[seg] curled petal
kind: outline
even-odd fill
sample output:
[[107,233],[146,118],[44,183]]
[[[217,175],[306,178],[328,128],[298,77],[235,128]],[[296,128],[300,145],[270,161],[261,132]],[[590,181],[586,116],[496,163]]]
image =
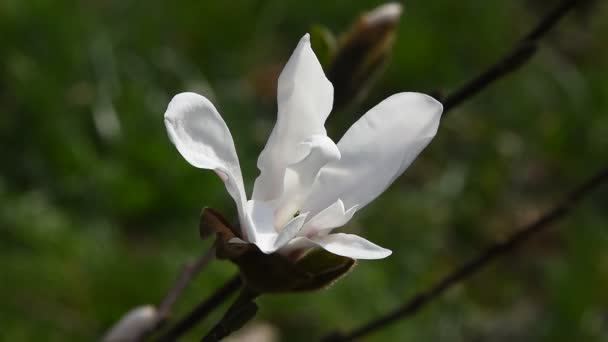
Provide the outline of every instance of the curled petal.
[[332,253],[354,259],[381,259],[389,256],[392,252],[369,241],[356,235],[340,233],[330,234],[321,238],[313,240],[313,241],[326,250]]
[[280,254],[288,255],[298,250],[302,250],[316,247],[320,247],[331,253],[342,256],[354,259],[380,259],[388,257],[393,252],[356,235],[340,233],[336,233],[321,237],[311,239],[304,237],[298,237],[289,242],[286,246],[281,249]]
[[[241,222],[243,222],[246,197],[239,163],[232,136],[227,126],[211,102],[204,97],[194,93],[182,93],[175,96],[169,104],[164,116],[165,124],[169,137],[180,153],[190,164],[198,168],[214,170],[224,183],[228,191],[235,201]],[[243,233],[246,240],[249,233],[246,226]]]
[[342,201],[340,199],[324,210],[323,210],[306,223],[298,235],[310,238],[317,236],[317,235],[322,236],[327,235],[332,229],[340,227],[348,223],[357,210],[358,206],[354,206],[346,211]]
[[281,248],[296,236],[302,228],[307,216],[307,212],[294,218],[289,221],[282,230],[279,234],[277,238],[274,243],[273,252]]
[[322,167],[329,163],[340,159],[340,153],[337,146],[329,137],[322,135],[314,135],[299,145],[303,151],[304,158],[286,169],[284,180],[283,193],[275,205],[277,211],[275,217],[275,226],[280,227],[298,211],[310,193],[312,187]]
[[303,157],[299,152],[298,144],[314,134],[326,135],[324,123],[331,110],[333,102],[333,86],[325,76],[321,66],[310,45],[310,38],[307,33],[300,41],[279,77],[277,95],[278,109],[277,122],[264,149],[260,155],[257,165],[261,172],[254,185],[253,199],[268,201],[277,199],[283,191],[283,180],[286,168]]
[[318,177],[311,194],[302,209],[314,215],[340,198],[346,207],[357,205],[361,208],[377,197],[405,170],[436,134],[442,111],[442,104],[429,96],[418,93],[398,93],[386,99],[370,110],[347,131],[338,144],[342,158],[325,166]]
[[299,215],[293,218],[279,231],[274,227],[274,209],[269,203],[261,201],[250,200],[247,204],[247,215],[248,223],[252,228],[253,235],[250,242],[255,244],[264,254],[269,254],[274,252],[292,239],[300,230],[304,224],[307,214]]

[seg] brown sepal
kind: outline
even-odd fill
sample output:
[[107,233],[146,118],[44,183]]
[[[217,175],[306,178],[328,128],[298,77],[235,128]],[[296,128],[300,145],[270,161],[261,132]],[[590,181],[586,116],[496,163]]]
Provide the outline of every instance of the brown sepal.
[[232,261],[239,266],[244,281],[252,289],[261,293],[308,291],[323,289],[329,286],[346,273],[354,266],[355,260],[332,254],[322,249],[316,249],[311,251],[297,261],[293,261],[277,253],[271,254],[265,254],[252,244],[250,249]]

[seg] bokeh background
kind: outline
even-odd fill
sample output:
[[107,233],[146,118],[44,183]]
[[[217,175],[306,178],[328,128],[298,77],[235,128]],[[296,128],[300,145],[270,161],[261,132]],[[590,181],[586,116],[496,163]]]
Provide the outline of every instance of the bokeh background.
[[[161,119],[169,99],[179,91],[197,91],[212,99],[233,132],[249,192],[257,173],[255,161],[275,120],[274,79],[299,39],[314,24],[322,24],[337,33],[345,31],[360,13],[379,5],[381,1],[244,1],[1,0],[0,11],[0,341],[89,341],[97,339],[124,311],[141,304],[159,302],[184,263],[200,255],[210,243],[198,240],[198,215],[202,206],[212,206],[232,218],[236,209],[216,175],[189,166],[169,142]],[[588,0],[544,39],[539,53],[530,63],[461,106],[442,122],[437,138],[395,184],[345,228],[395,251],[387,260],[362,262],[333,288],[317,293],[262,297],[257,321],[269,324],[283,341],[310,341],[335,328],[350,328],[394,307],[468,259],[485,246],[528,222],[608,161],[608,3]],[[411,320],[394,324],[366,340],[375,341],[608,341],[608,188],[593,193],[565,220],[448,293]],[[504,54],[556,1],[409,0],[406,4],[391,60],[365,100],[327,121],[330,131],[339,132],[382,98],[399,91],[450,92]],[[179,302],[176,318],[236,272],[230,263],[217,261],[204,271]],[[218,317],[217,313],[183,340],[196,342]]]

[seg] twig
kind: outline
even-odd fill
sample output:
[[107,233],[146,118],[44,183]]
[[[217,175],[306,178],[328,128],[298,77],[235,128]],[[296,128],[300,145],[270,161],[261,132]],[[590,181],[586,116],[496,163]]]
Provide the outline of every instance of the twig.
[[516,44],[514,48],[504,57],[498,62],[487,69],[482,74],[471,80],[442,100],[444,107],[444,115],[450,110],[472,97],[484,89],[493,82],[516,70],[527,62],[537,51],[539,38],[541,38],[556,25],[559,20],[578,4],[580,0],[562,0],[558,6],[544,16],[536,26]]
[[187,286],[193,279],[197,275],[202,271],[210,261],[214,259],[215,255],[215,244],[205,253],[194,262],[184,266],[176,282],[161,303],[158,310],[160,319],[165,320],[167,319],[175,303]]
[[498,257],[506,254],[518,247],[524,242],[545,229],[563,217],[582,199],[602,184],[608,182],[608,167],[606,167],[567,195],[563,200],[536,220],[520,229],[504,241],[495,243],[471,260],[448,275],[429,289],[418,293],[403,305],[393,311],[365,324],[349,333],[335,333],[326,337],[323,341],[342,342],[351,341],[364,336],[384,327],[398,320],[412,315],[450,288],[482,269]]
[[168,291],[158,308],[157,313],[156,321],[154,325],[150,330],[143,332],[135,341],[144,341],[149,337],[160,330],[166,323],[176,302],[190,282],[204,269],[215,256],[215,243],[203,254],[195,261],[184,266],[172,288]]
[[157,342],[167,342],[176,340],[193,327],[210,313],[214,309],[220,305],[229,297],[241,287],[242,283],[240,276],[236,275],[228,281],[211,296],[196,306],[192,311],[163,334],[156,339]]
[[258,308],[254,301],[260,294],[250,289],[245,286],[238,297],[229,308],[220,321],[202,338],[201,342],[217,342],[223,339],[239,329],[252,319],[256,315]]

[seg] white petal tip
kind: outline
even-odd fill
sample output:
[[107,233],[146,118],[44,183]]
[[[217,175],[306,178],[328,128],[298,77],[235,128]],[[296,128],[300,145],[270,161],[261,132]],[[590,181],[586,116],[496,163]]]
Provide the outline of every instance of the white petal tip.
[[398,21],[402,13],[403,9],[402,4],[395,2],[384,4],[377,7],[364,15],[364,20],[369,24],[376,24],[389,23]]
[[378,260],[386,258],[393,254],[391,250],[380,247],[380,249],[374,251],[369,253],[365,253],[360,255],[353,259],[364,260]]
[[307,33],[301,38],[300,42],[305,43],[310,43],[310,35],[311,34]]
[[174,95],[171,100],[165,113],[164,117],[166,121],[170,121],[180,114],[180,110],[187,108],[199,103],[210,104],[210,103],[204,96],[191,92],[185,92]]
[[377,245],[356,235],[340,233],[331,234],[321,238],[312,240],[314,242],[329,252],[354,259],[370,260],[387,258],[393,252]]

